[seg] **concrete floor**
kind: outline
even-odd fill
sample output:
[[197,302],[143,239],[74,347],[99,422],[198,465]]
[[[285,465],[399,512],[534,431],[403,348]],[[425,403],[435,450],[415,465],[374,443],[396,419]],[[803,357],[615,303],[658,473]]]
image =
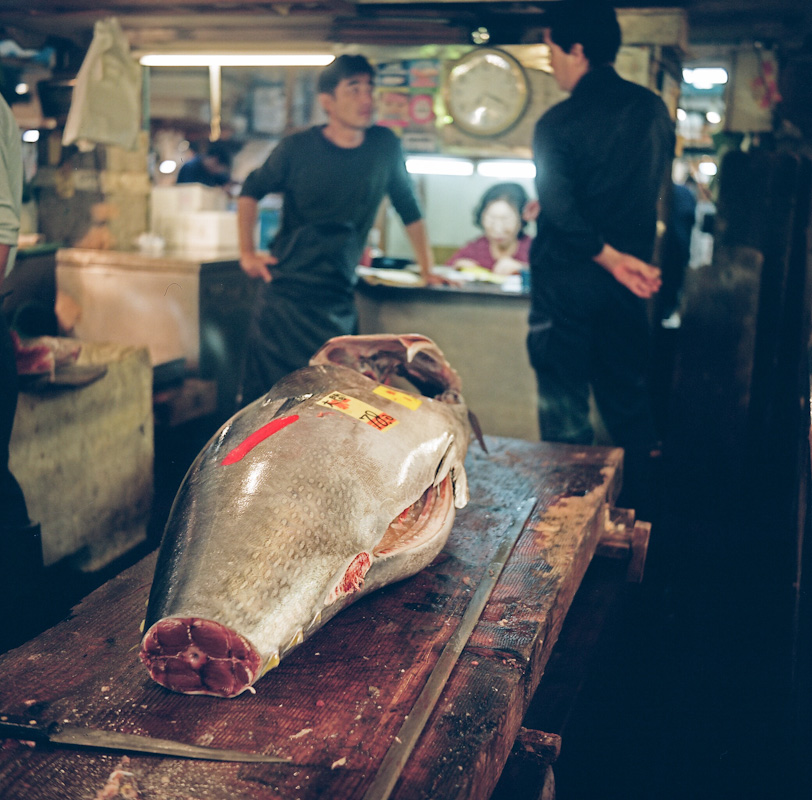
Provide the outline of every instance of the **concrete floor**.
[[798,685],[792,685],[792,630],[791,575],[773,542],[780,541],[775,530],[763,529],[763,514],[754,513],[724,507],[723,476],[719,476],[718,502],[707,486],[693,483],[693,476],[718,459],[718,453],[696,450],[691,458],[683,444],[703,432],[686,429],[686,417],[667,413],[670,363],[680,343],[679,330],[665,332],[659,347],[662,371],[659,398],[665,434],[658,497],[645,518],[653,523],[644,583],[626,588],[604,624],[586,680],[562,731],[562,753],[554,768],[558,800],[721,800],[725,798],[812,798],[808,745],[809,719],[799,720]]

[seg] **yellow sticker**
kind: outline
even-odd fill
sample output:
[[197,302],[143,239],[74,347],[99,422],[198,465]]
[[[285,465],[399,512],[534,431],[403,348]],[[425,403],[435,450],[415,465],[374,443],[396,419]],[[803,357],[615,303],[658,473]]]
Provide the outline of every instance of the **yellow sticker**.
[[379,430],[386,430],[398,424],[398,420],[391,416],[357,399],[344,394],[338,391],[333,391],[315,404],[327,408],[340,411]]
[[378,385],[373,391],[373,393],[397,403],[411,410],[417,410],[422,404],[422,399],[414,395],[394,389],[388,386],[382,385]]

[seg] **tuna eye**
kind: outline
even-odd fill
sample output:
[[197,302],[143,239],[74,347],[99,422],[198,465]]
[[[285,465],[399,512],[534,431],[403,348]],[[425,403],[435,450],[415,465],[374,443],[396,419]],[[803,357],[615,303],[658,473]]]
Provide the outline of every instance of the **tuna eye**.
[[463,402],[461,395],[456,389],[447,389],[441,394],[434,399],[450,404],[459,404]]

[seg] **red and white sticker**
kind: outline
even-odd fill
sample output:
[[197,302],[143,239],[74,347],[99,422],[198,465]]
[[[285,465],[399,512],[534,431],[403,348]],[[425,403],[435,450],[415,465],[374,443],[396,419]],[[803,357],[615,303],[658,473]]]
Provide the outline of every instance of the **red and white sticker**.
[[390,415],[375,408],[358,399],[337,391],[333,391],[317,402],[316,405],[339,411],[380,431],[385,431],[398,424],[398,420]]

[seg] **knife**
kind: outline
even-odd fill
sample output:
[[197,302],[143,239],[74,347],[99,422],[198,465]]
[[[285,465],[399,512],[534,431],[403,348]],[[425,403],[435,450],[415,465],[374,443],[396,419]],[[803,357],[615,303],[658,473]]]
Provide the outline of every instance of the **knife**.
[[45,725],[33,720],[26,723],[13,721],[3,715],[0,719],[0,739],[11,738],[71,747],[124,751],[206,760],[240,762],[288,763],[290,759],[258,753],[250,753],[182,743],[170,740],[76,726],[63,726],[56,722]]

